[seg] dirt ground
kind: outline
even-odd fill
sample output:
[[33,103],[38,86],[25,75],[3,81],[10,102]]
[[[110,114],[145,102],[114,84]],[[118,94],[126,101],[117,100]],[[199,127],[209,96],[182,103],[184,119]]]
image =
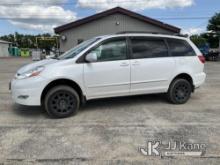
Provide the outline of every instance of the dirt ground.
[[[97,100],[89,101],[86,106],[82,107],[77,115],[66,119],[50,119],[44,111],[39,107],[31,107],[21,106],[13,103],[8,88],[8,84],[18,68],[27,63],[31,62],[31,59],[17,58],[12,58],[8,59],[0,59],[0,164],[87,164],[96,164],[100,165],[115,164],[187,164],[213,164],[220,165],[220,102],[220,62],[207,62],[205,68],[207,75],[207,81],[202,87],[195,91],[188,103],[181,105],[173,105],[167,102],[163,95],[152,95],[127,97]],[[147,141],[159,139],[164,142],[175,141],[183,141],[189,143],[202,143],[206,144],[206,150],[202,157],[189,157],[185,156],[169,157],[144,156],[139,150],[140,147],[146,147]]]

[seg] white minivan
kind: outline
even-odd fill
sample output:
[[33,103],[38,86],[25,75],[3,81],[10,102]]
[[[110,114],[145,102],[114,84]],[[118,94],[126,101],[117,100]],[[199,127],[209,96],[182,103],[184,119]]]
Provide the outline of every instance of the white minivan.
[[80,106],[88,100],[100,98],[157,93],[166,93],[169,101],[175,104],[182,104],[187,102],[195,88],[197,88],[204,83],[206,76],[204,72],[204,57],[195,45],[188,38],[177,36],[157,34],[137,33],[124,33],[97,37],[90,39],[71,49],[59,57],[45,60],[26,65],[19,69],[10,84],[13,99],[17,104],[36,106],[42,105],[51,117],[61,118],[76,114]]

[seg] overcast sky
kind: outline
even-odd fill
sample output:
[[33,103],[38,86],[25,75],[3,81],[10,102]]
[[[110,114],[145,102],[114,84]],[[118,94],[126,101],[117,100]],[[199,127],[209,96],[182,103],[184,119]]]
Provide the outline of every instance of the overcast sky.
[[91,15],[104,10],[118,6],[126,8],[150,17],[158,19],[164,22],[182,28],[184,33],[199,33],[206,30],[206,26],[209,18],[217,12],[220,12],[220,0],[0,0],[0,35],[2,35],[17,32],[29,34],[36,34],[46,32],[52,33],[54,27]]

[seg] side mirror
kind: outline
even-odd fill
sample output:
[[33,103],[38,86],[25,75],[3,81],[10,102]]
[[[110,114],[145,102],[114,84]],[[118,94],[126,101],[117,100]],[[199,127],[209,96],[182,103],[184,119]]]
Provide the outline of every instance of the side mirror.
[[89,62],[96,62],[97,61],[97,57],[96,53],[92,52],[86,55],[86,61]]

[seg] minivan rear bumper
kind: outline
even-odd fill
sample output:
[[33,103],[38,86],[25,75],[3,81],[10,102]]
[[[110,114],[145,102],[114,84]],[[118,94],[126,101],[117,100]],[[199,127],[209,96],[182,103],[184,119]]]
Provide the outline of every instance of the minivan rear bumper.
[[206,77],[206,75],[203,71],[202,73],[195,74],[194,79],[194,87],[197,88],[202,85],[205,81]]

